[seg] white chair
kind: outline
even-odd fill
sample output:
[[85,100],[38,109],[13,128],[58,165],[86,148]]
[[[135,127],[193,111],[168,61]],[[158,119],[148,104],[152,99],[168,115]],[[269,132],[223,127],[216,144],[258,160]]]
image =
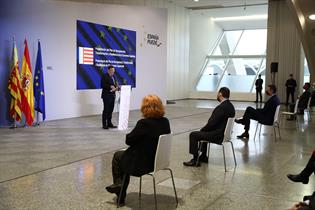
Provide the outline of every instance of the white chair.
[[298,107],[299,99],[297,99],[295,103],[294,110],[293,112],[282,112],[282,116],[283,115],[289,116],[296,119],[296,124],[298,128],[299,126],[299,119],[297,115],[298,111]]
[[269,126],[273,126],[274,130],[275,141],[277,140],[276,129],[277,128],[278,128],[279,138],[280,140],[281,138],[280,129],[279,125],[280,125],[279,119],[280,120],[279,116],[280,112],[280,106],[279,104],[276,108],[276,110],[274,116],[274,120],[272,125],[262,124],[261,122],[257,121],[257,124],[255,132],[254,139],[255,140],[258,127],[259,126],[260,126],[259,131],[259,135],[261,135],[261,129],[262,125]]
[[[231,136],[233,131],[234,119],[236,118],[232,117],[234,118],[228,118],[228,120],[225,128],[223,140],[221,144],[218,145],[221,145],[223,150],[223,154],[224,162],[225,172],[227,172],[226,165],[225,154],[224,143],[231,143],[231,146],[233,154],[234,159],[235,167],[237,166],[235,155],[234,148],[233,144],[231,140]],[[202,145],[204,144],[208,144],[208,156],[209,158],[210,149],[210,145],[212,142],[205,140],[201,140],[200,142],[199,140],[199,145],[198,154],[197,163],[199,162],[199,158],[202,152],[201,153]]]
[[310,96],[308,101],[307,108],[303,111],[307,112],[308,116],[308,120],[311,121],[312,120],[311,117],[311,107],[310,106],[311,98]]
[[[170,166],[170,162],[171,146],[172,134],[166,134],[164,135],[160,135],[158,142],[158,143],[155,156],[154,171],[150,173],[143,175],[150,175],[153,179],[154,196],[155,200],[155,208],[157,209],[156,186],[155,179],[155,175],[158,171],[162,170],[166,170],[170,171],[173,187],[175,195],[176,203],[176,208],[178,205],[178,200],[175,185],[172,170],[168,167]],[[140,178],[139,199],[141,195],[142,175]],[[124,187],[122,185],[118,201],[120,201],[121,199],[122,192]],[[125,175],[122,183],[124,184],[126,177]],[[119,207],[119,205],[117,201],[117,207]]]

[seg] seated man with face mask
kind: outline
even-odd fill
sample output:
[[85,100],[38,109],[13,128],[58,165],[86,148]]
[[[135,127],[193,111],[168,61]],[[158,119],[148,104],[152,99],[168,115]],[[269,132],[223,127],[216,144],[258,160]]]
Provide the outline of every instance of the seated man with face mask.
[[274,120],[274,116],[276,111],[277,106],[280,105],[280,101],[278,96],[276,94],[276,86],[272,84],[267,87],[266,94],[271,97],[267,100],[267,101],[262,109],[256,109],[252,107],[247,107],[245,112],[242,118],[236,119],[235,122],[244,125],[244,133],[236,137],[243,139],[247,139],[249,138],[250,120],[255,120],[263,124],[268,125],[272,125]]
[[200,166],[201,161],[202,162],[208,163],[208,158],[206,155],[207,146],[204,143],[202,146],[202,154],[199,159],[199,162],[197,162],[198,156],[198,145],[199,141],[204,140],[208,141],[212,143],[221,144],[223,140],[224,134],[225,129],[228,118],[235,116],[235,109],[232,103],[229,101],[230,91],[227,87],[221,87],[217,95],[217,99],[220,103],[213,111],[206,125],[198,131],[191,132],[189,138],[189,153],[193,155],[193,158],[189,161],[183,163],[183,165],[196,167]]

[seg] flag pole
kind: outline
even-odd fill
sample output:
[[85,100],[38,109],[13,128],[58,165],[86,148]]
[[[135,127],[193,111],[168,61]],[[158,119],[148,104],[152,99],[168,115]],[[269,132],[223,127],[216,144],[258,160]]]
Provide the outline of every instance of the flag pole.
[[[39,127],[40,124],[39,119],[39,113],[36,109],[36,125],[35,126]],[[38,37],[37,41],[39,42],[40,40]],[[35,66],[35,68],[36,68],[36,67]],[[36,72],[36,69],[35,70]]]
[[14,129],[17,128],[16,121],[16,113],[14,116],[14,123],[10,128],[10,129]]
[[39,113],[40,112],[36,111],[36,121],[35,126],[38,127],[39,127],[40,124],[39,119]]
[[[16,112],[14,115],[14,122],[13,126],[10,127],[10,129],[14,129],[17,128],[16,123]],[[13,43],[15,43],[15,35],[14,33],[12,37],[13,39]]]

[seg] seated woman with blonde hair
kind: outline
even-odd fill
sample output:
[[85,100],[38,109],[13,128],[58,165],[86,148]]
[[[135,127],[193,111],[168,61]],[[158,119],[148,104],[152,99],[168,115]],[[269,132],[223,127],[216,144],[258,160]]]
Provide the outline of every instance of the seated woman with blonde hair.
[[[126,191],[129,185],[130,175],[139,176],[152,172],[154,168],[154,160],[159,137],[161,135],[170,133],[170,127],[169,120],[164,117],[165,110],[161,100],[157,95],[146,95],[142,101],[141,110],[143,118],[138,121],[134,129],[130,133],[126,135],[126,143],[129,147],[126,151],[116,151],[112,160],[112,175],[114,184],[106,187],[106,190],[111,193],[115,193],[117,196],[117,202],[119,206],[123,206],[125,203]],[[120,200],[118,200],[119,195],[122,185],[124,186]],[[122,182],[124,175],[126,176],[124,185]]]

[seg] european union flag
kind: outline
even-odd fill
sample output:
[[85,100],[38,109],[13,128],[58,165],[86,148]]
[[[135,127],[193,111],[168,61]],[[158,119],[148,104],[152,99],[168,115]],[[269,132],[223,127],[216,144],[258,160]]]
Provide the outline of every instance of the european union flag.
[[42,62],[41,49],[40,43],[38,40],[38,51],[37,55],[35,71],[34,80],[34,86],[35,106],[35,110],[42,113],[42,118],[44,122],[45,119],[45,98],[44,83],[44,79]]

